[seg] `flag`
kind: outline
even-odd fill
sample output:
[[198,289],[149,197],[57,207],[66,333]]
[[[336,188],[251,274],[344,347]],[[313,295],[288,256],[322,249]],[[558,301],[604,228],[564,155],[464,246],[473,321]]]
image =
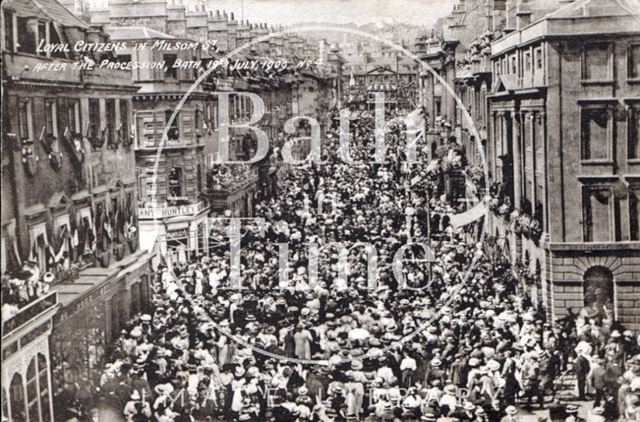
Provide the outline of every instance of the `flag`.
[[11,240],[13,255],[18,267],[22,267],[22,260],[19,251],[17,241],[15,237],[12,237]]
[[56,246],[57,251],[54,256],[55,264],[60,262],[65,258],[63,258],[65,250],[65,240],[69,237],[68,228],[65,224],[59,228],[57,235],[57,248]]
[[72,134],[69,128],[69,126],[68,125],[65,129],[65,131],[63,133],[63,137],[68,140],[70,140],[72,136]]
[[89,218],[85,216],[84,220],[85,228],[85,251],[90,253],[96,251],[96,246],[95,242],[96,236],[95,229]]
[[32,262],[37,263],[38,257],[37,247],[37,243],[32,240],[31,239],[30,246],[28,260]]
[[104,215],[104,216],[103,228],[105,232],[110,242],[113,238],[112,234],[112,230],[111,219],[108,212],[107,211]]
[[77,228],[74,228],[71,235],[71,244],[74,248],[78,246],[80,242],[79,241],[79,236]]
[[8,259],[8,268],[10,272],[18,271],[22,265],[22,259],[21,259],[16,239],[9,231],[9,230],[6,226],[1,228],[7,244],[9,244],[7,257]]

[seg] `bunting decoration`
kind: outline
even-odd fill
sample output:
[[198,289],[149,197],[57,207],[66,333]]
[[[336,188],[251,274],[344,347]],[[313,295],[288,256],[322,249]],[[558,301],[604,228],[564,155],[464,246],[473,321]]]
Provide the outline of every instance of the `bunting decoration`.
[[72,261],[77,261],[81,255],[78,251],[78,247],[80,244],[80,239],[78,230],[78,226],[75,219],[71,219],[71,227],[69,236],[70,244],[70,254]]
[[37,243],[31,239],[30,243],[29,254],[27,260],[27,262],[32,263],[37,263],[38,259]]
[[115,134],[115,138],[114,136],[110,136],[108,140],[108,147],[111,149],[117,149],[119,144],[123,143],[123,126],[121,122],[120,124],[117,128]]
[[14,273],[18,271],[22,266],[22,259],[20,255],[16,238],[11,234],[6,226],[2,227],[3,234],[6,240],[7,248],[7,268],[10,273]]
[[109,243],[113,242],[113,235],[111,219],[109,212],[105,212],[104,215],[103,228],[106,235],[108,239]]
[[62,165],[62,155],[57,149],[57,140],[55,136],[51,133],[46,131],[46,126],[43,126],[40,134],[39,141],[47,154],[52,167],[55,170],[59,170]]
[[22,151],[22,162],[25,170],[28,175],[32,177],[37,173],[38,167],[39,158],[34,149],[31,145],[30,141],[28,145],[23,146]]
[[76,165],[80,166],[84,160],[85,151],[82,147],[82,137],[77,134],[73,134],[67,126],[61,137],[70,152],[70,155],[73,161]]

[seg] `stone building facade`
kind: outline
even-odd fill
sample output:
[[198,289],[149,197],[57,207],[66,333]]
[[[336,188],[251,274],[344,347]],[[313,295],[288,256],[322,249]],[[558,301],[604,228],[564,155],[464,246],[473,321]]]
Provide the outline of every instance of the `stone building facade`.
[[[436,23],[433,33],[416,38],[414,50],[442,79],[424,71],[420,76],[420,98],[430,118],[429,137],[435,157],[438,145],[452,134],[464,151],[473,172],[467,173],[468,187],[479,181],[475,194],[487,194],[488,218],[484,227],[513,265],[523,288],[530,290],[534,301],[545,308],[550,318],[560,318],[571,309],[593,308],[592,312],[608,310],[627,327],[638,331],[639,250],[638,225],[638,88],[638,32],[633,10],[622,1],[603,1],[593,5],[587,1],[512,0],[484,2],[459,1],[450,15]],[[488,166],[489,180],[484,180],[483,155]],[[444,85],[454,88],[457,100]]]
[[[126,72],[102,70],[92,65],[103,58],[99,53],[37,50],[38,43],[107,42],[107,35],[90,27],[55,0],[2,2],[3,93],[2,170],[2,243],[3,305],[3,402],[15,419],[28,414],[31,421],[53,420],[52,403],[63,403],[65,392],[76,383],[94,385],[106,349],[131,314],[143,310],[149,298],[147,281],[143,275],[149,269],[150,255],[140,251],[137,234],[137,198],[134,151],[130,127],[132,120],[132,94],[137,91]],[[5,285],[22,285],[30,280],[39,288],[15,298],[4,294]]]
[[496,200],[507,207],[497,207],[492,214],[490,231],[505,241],[517,269],[529,283],[535,300],[545,306],[551,318],[563,317],[571,309],[593,308],[593,312],[610,312],[629,329],[640,330],[640,244],[638,200],[640,194],[638,134],[640,39],[637,16],[621,2],[608,1],[596,6],[587,1],[561,2],[555,11],[535,9],[535,2],[515,6],[515,29],[492,44],[493,88],[488,98],[491,128],[487,152],[491,172],[499,187]]

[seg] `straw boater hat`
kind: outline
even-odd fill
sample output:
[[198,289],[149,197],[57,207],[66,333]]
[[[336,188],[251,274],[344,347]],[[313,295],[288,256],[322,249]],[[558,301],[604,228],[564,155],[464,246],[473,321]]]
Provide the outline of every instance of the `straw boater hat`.
[[574,404],[568,404],[566,407],[566,413],[569,414],[577,414],[580,407]]
[[435,422],[437,419],[434,413],[430,412],[425,412],[421,418],[421,421],[430,422]]
[[160,395],[167,394],[171,394],[174,390],[174,388],[172,384],[168,383],[164,384],[160,384],[155,387],[155,392]]
[[515,406],[511,405],[506,407],[505,412],[509,415],[513,415],[517,414],[517,410]]
[[362,370],[364,367],[363,363],[361,361],[357,360],[353,360],[351,363],[351,366],[352,370],[357,371]]

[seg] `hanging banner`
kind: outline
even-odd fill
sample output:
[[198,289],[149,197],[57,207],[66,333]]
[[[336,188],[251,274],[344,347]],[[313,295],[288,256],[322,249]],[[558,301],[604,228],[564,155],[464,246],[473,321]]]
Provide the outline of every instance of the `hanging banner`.
[[454,214],[450,215],[450,223],[453,228],[456,228],[467,225],[478,220],[486,214],[487,210],[484,202],[480,202],[472,208],[464,212],[458,214]]

